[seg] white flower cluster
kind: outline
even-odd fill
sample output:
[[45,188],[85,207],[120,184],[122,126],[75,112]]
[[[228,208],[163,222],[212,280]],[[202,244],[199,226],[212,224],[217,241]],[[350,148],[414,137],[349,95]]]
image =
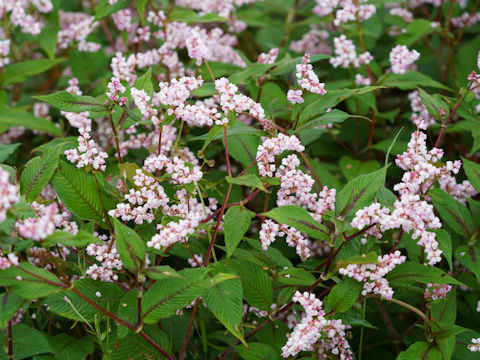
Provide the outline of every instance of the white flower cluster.
[[100,265],[96,264],[91,265],[86,271],[86,275],[94,280],[98,280],[106,282],[112,282],[118,280],[117,272],[122,271],[123,265],[115,245],[109,252],[107,244],[98,244],[94,243],[88,245],[86,249],[87,255],[94,257],[96,261],[100,262]]
[[391,69],[393,73],[398,74],[404,74],[406,71],[415,69],[413,64],[420,58],[420,53],[415,50],[410,50],[404,45],[396,45],[391,51],[389,55],[389,59],[391,64]]
[[9,208],[11,208],[13,204],[17,203],[19,201],[19,197],[18,192],[16,186],[10,183],[9,180],[10,175],[9,172],[0,167],[0,222],[3,222],[6,218],[6,214]]

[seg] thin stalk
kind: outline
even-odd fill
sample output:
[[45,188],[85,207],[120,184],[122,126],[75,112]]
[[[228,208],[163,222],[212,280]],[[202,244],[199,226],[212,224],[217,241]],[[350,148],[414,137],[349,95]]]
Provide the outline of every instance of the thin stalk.
[[388,299],[388,301],[392,302],[405,308],[415,313],[421,318],[422,318],[427,326],[430,327],[430,322],[426,315],[421,311],[413,306],[400,300],[393,298],[392,299]]
[[114,135],[114,139],[116,146],[117,151],[117,155],[119,163],[122,163],[122,159],[121,156],[117,130],[113,122],[113,119],[111,113],[109,113],[108,116],[111,127]]
[[179,360],[183,360],[184,359],[189,340],[192,327],[198,304],[199,299],[197,298],[194,305],[189,321],[186,334],[185,337],[181,350],[179,354]]

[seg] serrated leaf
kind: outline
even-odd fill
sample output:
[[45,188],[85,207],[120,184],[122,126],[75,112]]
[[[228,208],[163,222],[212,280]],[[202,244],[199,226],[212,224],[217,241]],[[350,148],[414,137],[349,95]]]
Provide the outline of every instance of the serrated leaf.
[[[24,324],[19,324],[12,327],[13,351],[13,356],[12,360],[18,360],[31,359],[33,356],[46,353],[53,353],[53,349],[50,345],[45,335],[41,332]],[[1,333],[0,340],[6,343],[5,340],[6,335],[2,334]],[[5,354],[4,358],[0,352],[0,358],[5,359],[9,359]]]
[[443,255],[447,261],[451,272],[453,270],[452,257],[452,244],[450,235],[446,230],[442,229],[438,229],[434,231],[436,234],[436,238],[438,242],[438,248],[441,250]]
[[402,90],[406,90],[415,89],[420,86],[423,87],[431,87],[446,90],[452,90],[441,83],[419,72],[413,71],[409,71],[404,74],[397,74],[389,73],[385,80],[382,84],[388,87],[398,88]]
[[18,267],[11,267],[4,270],[0,270],[0,286],[9,286],[12,292],[25,299],[34,299],[44,297],[62,290],[63,285],[57,277],[50,272],[44,269],[38,268],[31,264],[26,262],[18,264]]
[[[74,214],[81,219],[98,221],[102,224],[105,217],[95,184],[95,181],[92,175],[88,174],[82,169],[78,169],[60,160],[59,168],[51,180],[53,186],[63,204]],[[115,207],[115,203],[111,196],[108,196],[102,188],[101,193],[102,199],[107,211]]]
[[428,193],[431,197],[435,208],[439,213],[441,218],[451,229],[464,238],[469,239],[475,230],[475,222],[466,206],[457,201],[450,195],[439,189],[430,189]]
[[389,283],[393,286],[403,286],[415,283],[421,283],[425,284],[430,283],[444,284],[463,285],[461,282],[448,275],[442,270],[438,268],[408,261],[395,267],[387,276]]
[[86,358],[89,354],[92,354],[95,348],[94,345],[94,337],[90,335],[85,336],[80,339],[70,336],[66,334],[58,334],[60,335],[52,336],[47,338],[53,350],[54,355],[54,359],[63,360],[82,360]]
[[109,0],[101,0],[98,4],[95,9],[95,20],[97,21],[107,17],[112,14],[124,8],[130,4],[130,0],[117,0],[112,6],[109,2]]
[[147,268],[144,270],[144,274],[150,278],[154,280],[162,280],[170,278],[175,278],[184,279],[182,275],[181,275],[168,265],[164,265],[160,266],[156,266]]
[[[85,318],[88,321],[93,321],[95,317],[101,314],[100,311],[88,303],[77,294],[71,290],[64,290],[56,294],[50,296],[45,299],[45,303],[50,307],[50,311],[63,317],[76,321],[83,322]],[[85,278],[73,282],[72,285],[82,294],[103,308],[112,310],[118,308],[118,305],[125,292],[121,287],[114,283],[110,282],[97,281],[89,278]],[[73,309],[69,302],[71,302],[75,308]],[[64,299],[68,297],[69,303]],[[83,316],[81,317],[77,314],[79,313]]]
[[337,193],[336,200],[336,212],[337,216],[341,216],[346,219],[351,220],[356,212],[358,210],[372,203],[379,189],[384,186],[387,167],[385,167],[377,171],[357,177],[348,183],[341,191]]
[[24,299],[13,293],[9,292],[10,293],[4,293],[0,294],[0,330],[6,329],[8,322],[19,309],[22,308],[25,303]]
[[298,268],[292,267],[293,268],[284,269],[277,274],[275,280],[282,284],[295,285],[309,286],[313,284],[316,280],[316,279],[311,273],[306,270],[302,268]]
[[91,234],[81,229],[77,234],[73,234],[69,232],[63,231],[57,231],[52,234],[42,241],[42,246],[47,248],[51,246],[56,244],[60,244],[69,247],[75,247],[79,248],[84,247],[92,243],[97,243],[101,241],[98,238]]
[[49,59],[29,60],[22,62],[15,63],[5,68],[1,76],[1,82],[2,86],[6,86],[12,84],[22,82],[30,77],[44,72],[48,70],[60,62],[64,61],[65,59],[62,58],[58,59]]
[[266,191],[266,190],[261,180],[257,175],[253,174],[247,174],[239,177],[232,177],[228,176],[225,178],[228,183],[239,185],[247,186],[249,187],[261,189],[262,191]]
[[22,144],[20,143],[14,143],[16,144],[11,144],[7,145],[3,144],[0,144],[0,162],[2,162],[6,160],[9,156],[15,152],[17,148]]
[[476,190],[480,192],[480,165],[462,157],[462,163],[465,173],[466,174],[468,179],[472,185]]
[[0,113],[0,126],[11,127],[24,127],[27,129],[42,132],[56,136],[61,136],[62,134],[61,130],[54,125],[55,124],[44,118],[38,118],[31,114],[26,112],[20,111],[22,109],[10,108],[8,109],[3,109]]
[[264,343],[254,342],[255,343],[250,342],[247,349],[245,346],[239,345],[235,346],[235,351],[240,355],[242,359],[247,360],[281,360],[281,356],[274,350],[274,348],[269,345]]
[[31,202],[36,198],[47,185],[57,169],[59,162],[60,148],[56,148],[46,152],[42,156],[34,158],[28,161],[20,176],[20,191],[22,195],[24,195],[26,200]]
[[261,215],[272,219],[281,224],[287,225],[295,228],[298,230],[307,234],[313,238],[323,240],[329,240],[329,232],[328,228],[321,224],[316,222],[304,208],[294,205],[283,206],[277,207],[267,212],[261,214]]
[[362,290],[363,286],[364,285],[360,282],[350,278],[346,278],[334,286],[330,292],[327,298],[328,303],[333,312],[344,312],[350,309],[356,301]]
[[273,291],[271,279],[262,268],[248,261],[240,260],[231,260],[229,266],[233,271],[239,275],[242,282],[245,300],[251,305],[260,309],[268,311],[272,309],[270,307],[273,301]]
[[246,345],[243,335],[240,331],[242,322],[243,304],[242,298],[243,296],[243,289],[240,279],[236,278],[225,281],[215,285],[206,290],[203,294],[202,297],[208,308],[214,315],[232,334]]
[[32,98],[45,102],[62,111],[71,112],[82,112],[86,111],[95,112],[102,112],[106,110],[106,108],[104,104],[95,98],[90,96],[75,95],[70,93],[66,91],[60,91],[52,94],[40,96],[35,96]]
[[146,247],[144,242],[135,231],[127,226],[123,225],[120,221],[115,218],[113,222],[115,232],[116,246],[124,267],[136,274],[140,273],[145,263]]
[[242,238],[248,230],[250,226],[251,220],[256,215],[244,207],[240,205],[236,205],[229,208],[226,213],[225,218],[224,227],[225,247],[226,245],[227,258],[230,258],[233,253],[240,242]]
[[168,279],[156,282],[144,293],[142,304],[142,318],[145,323],[150,324],[154,324],[160,319],[174,315],[176,311],[184,307],[189,304],[203,293],[208,288],[224,281],[234,278],[234,275],[226,274],[218,274],[213,277],[207,277],[208,270],[203,268],[197,268],[193,269],[184,269],[178,273],[186,279]]
[[401,352],[395,360],[410,360],[414,359],[431,360],[442,360],[441,354],[440,354],[439,350],[435,347],[433,342],[431,343],[420,341],[409,346],[407,350]]
[[458,261],[475,275],[480,282],[480,249],[475,245],[472,246],[468,245],[463,245],[455,248],[455,257]]

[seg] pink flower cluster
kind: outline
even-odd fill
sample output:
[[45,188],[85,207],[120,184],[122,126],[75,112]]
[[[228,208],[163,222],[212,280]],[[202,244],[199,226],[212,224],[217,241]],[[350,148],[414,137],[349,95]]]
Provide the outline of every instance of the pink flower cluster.
[[[16,0],[3,0],[0,3],[0,19],[3,19],[10,12],[10,21],[12,25],[20,27],[22,32],[33,35],[39,35],[44,25],[43,21],[39,13],[48,13],[52,11],[53,6],[50,0],[24,0],[20,1]],[[36,9],[39,12],[35,12]]]
[[[401,194],[394,204],[392,213],[389,208],[384,208],[375,203],[363,209],[358,210],[351,224],[355,228],[360,229],[373,224],[378,225],[366,231],[366,235],[376,236],[381,239],[382,233],[390,229],[400,228],[407,233],[412,232],[412,239],[418,239],[417,244],[424,247],[429,265],[433,265],[440,261],[442,252],[439,248],[436,239],[436,233],[427,230],[441,228],[441,223],[434,213],[433,206],[421,198],[425,192],[439,179],[450,176],[450,172],[457,174],[461,166],[461,161],[447,161],[445,167],[437,167],[433,164],[439,161],[443,155],[443,151],[437,148],[427,151],[426,146],[426,135],[418,129],[413,133],[406,152],[397,156],[396,163],[400,168],[406,171],[401,182],[395,185],[394,189]],[[456,195],[459,199],[465,198],[468,194]],[[425,127],[422,121],[418,122],[419,129]],[[468,186],[465,186],[466,191],[471,191]],[[446,181],[452,181],[448,177]],[[457,186],[456,191],[461,188]]]
[[297,253],[304,262],[307,259],[312,255],[309,248],[310,242],[303,236],[301,232],[294,228],[290,227],[280,224],[278,224],[271,220],[267,218],[262,224],[261,229],[259,233],[259,237],[264,250],[268,250],[268,248],[276,239],[276,237],[281,237],[286,236],[286,243],[291,247],[295,247]]
[[77,163],[76,167],[80,168],[91,165],[95,170],[105,171],[106,167],[105,160],[108,156],[106,152],[100,151],[97,145],[90,135],[91,130],[90,126],[86,128],[79,128],[80,137],[79,135],[78,140],[79,145],[77,149],[69,149],[64,152],[68,160],[72,163]]
[[348,68],[351,64],[354,68],[358,68],[364,64],[369,64],[373,60],[373,56],[368,51],[361,54],[357,56],[356,48],[352,40],[347,39],[345,35],[341,35],[341,36],[334,38],[334,49],[335,57],[330,58],[330,63],[335,67],[340,66],[344,68]]
[[115,246],[108,252],[108,244],[98,244],[94,243],[88,245],[86,249],[87,255],[95,257],[95,260],[101,263],[100,265],[96,264],[91,265],[86,271],[86,275],[94,280],[98,280],[106,282],[112,282],[118,280],[117,272],[122,270],[123,264]]
[[61,10],[59,12],[59,20],[61,29],[57,35],[58,39],[57,44],[60,49],[66,49],[74,42],[78,42],[78,51],[91,52],[95,52],[100,49],[101,45],[96,43],[90,42],[86,40],[87,36],[93,31],[98,24],[93,16],[88,16],[87,14],[79,12],[65,12]]
[[1,68],[9,64],[10,62],[10,60],[8,56],[10,52],[10,39],[6,39],[4,40],[0,40],[0,68]]
[[342,360],[349,360],[353,359],[351,350],[347,340],[345,330],[351,327],[348,325],[344,325],[341,320],[327,319],[320,300],[315,297],[315,294],[306,292],[302,294],[297,291],[292,300],[300,304],[304,309],[300,322],[293,321],[289,326],[294,328],[288,336],[287,343],[282,348],[282,356],[286,358],[297,355],[300,351],[318,351],[318,359],[327,359],[330,353]]
[[126,88],[121,84],[120,80],[114,77],[113,76],[107,86],[109,90],[110,91],[106,93],[107,96],[112,102],[117,103],[121,106],[125,105],[128,100],[126,97],[119,97],[119,94],[123,94],[126,90]]
[[369,293],[373,293],[381,296],[386,299],[391,299],[394,293],[388,282],[385,278],[385,275],[394,269],[396,265],[401,264],[406,261],[406,257],[404,256],[398,250],[393,253],[381,256],[378,256],[378,263],[350,264],[343,268],[339,268],[339,273],[364,283],[362,294],[365,295]]
[[310,92],[322,95],[324,95],[328,92],[324,89],[325,84],[320,82],[318,77],[313,70],[313,68],[310,62],[310,54],[306,53],[302,59],[302,63],[296,65],[296,75],[298,83],[302,88]]
[[480,338],[474,338],[471,340],[472,344],[470,344],[466,347],[472,352],[480,352]]
[[445,298],[452,287],[451,285],[445,284],[428,283],[426,286],[424,294],[424,298],[427,299],[436,300]]
[[302,90],[288,90],[287,95],[287,99],[293,104],[300,104],[304,102],[304,100],[302,96],[303,94]]
[[58,228],[75,234],[79,231],[76,223],[67,221],[71,215],[67,211],[61,212],[56,202],[52,202],[51,204],[47,205],[40,204],[34,201],[31,205],[32,210],[35,212],[35,217],[24,219],[26,220],[18,220],[15,224],[15,228],[22,237],[26,239],[32,239],[38,241],[45,239],[50,235]]
[[362,21],[366,20],[376,13],[376,6],[369,4],[360,4],[366,0],[359,0],[355,2],[351,0],[316,0],[317,4],[313,10],[314,13],[319,16],[326,16],[332,13],[337,8],[336,14],[333,22],[335,26],[339,26],[343,23],[357,20]]
[[200,167],[194,164],[190,164],[190,167],[182,158],[175,156],[171,159],[163,155],[151,156],[145,160],[144,169],[152,173],[158,171],[164,170],[171,175],[171,179],[175,184],[185,185],[194,182],[199,182],[203,175],[200,169]]
[[267,53],[261,53],[258,57],[257,63],[270,64],[274,64],[277,58],[279,51],[279,49],[277,48],[273,48]]
[[10,175],[7,171],[0,167],[0,223],[6,219],[7,210],[11,208],[13,204],[17,203],[19,200],[19,195],[16,186],[10,183],[9,180]]
[[31,247],[28,251],[28,256],[27,260],[31,263],[38,267],[42,267],[48,270],[53,270],[55,267],[55,263],[51,261],[51,257],[60,258],[66,260],[67,256],[70,254],[70,250],[64,246],[60,245],[55,249],[49,249],[41,247],[35,246]]
[[410,50],[404,45],[397,45],[390,51],[389,58],[392,72],[396,74],[404,74],[406,71],[414,69],[414,63],[419,59],[420,55],[416,50]]
[[188,240],[188,236],[194,233],[202,220],[212,213],[216,209],[217,203],[215,199],[209,199],[209,205],[204,208],[202,204],[190,196],[185,189],[176,191],[176,196],[179,202],[171,206],[166,213],[167,215],[181,218],[177,221],[171,221],[165,225],[161,224],[157,225],[158,234],[154,235],[151,240],[147,242],[147,246],[158,250],[162,247],[168,247],[178,242],[185,242]]
[[203,85],[204,82],[201,76],[195,77],[182,77],[178,79],[173,79],[169,82],[159,82],[160,91],[154,94],[153,99],[153,105],[158,106],[163,105],[180,107],[185,106],[185,102],[190,96],[191,91],[196,89]]
[[163,188],[154,177],[146,175],[141,169],[137,169],[133,178],[136,189],[130,189],[128,193],[124,195],[126,203],[119,203],[116,208],[109,211],[109,215],[113,217],[117,217],[126,222],[132,220],[137,224],[141,224],[145,221],[149,223],[153,222],[158,209],[167,210],[169,201],[168,197],[165,193]]
[[18,258],[14,253],[4,254],[2,250],[0,248],[0,270],[8,269],[12,266],[14,266],[18,265]]

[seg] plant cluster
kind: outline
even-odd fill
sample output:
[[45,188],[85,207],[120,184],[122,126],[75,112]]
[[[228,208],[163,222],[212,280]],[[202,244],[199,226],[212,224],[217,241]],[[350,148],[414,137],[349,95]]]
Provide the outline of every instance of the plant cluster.
[[108,359],[372,359],[480,359],[480,74],[480,0],[36,0],[0,0],[0,337],[0,359]]

